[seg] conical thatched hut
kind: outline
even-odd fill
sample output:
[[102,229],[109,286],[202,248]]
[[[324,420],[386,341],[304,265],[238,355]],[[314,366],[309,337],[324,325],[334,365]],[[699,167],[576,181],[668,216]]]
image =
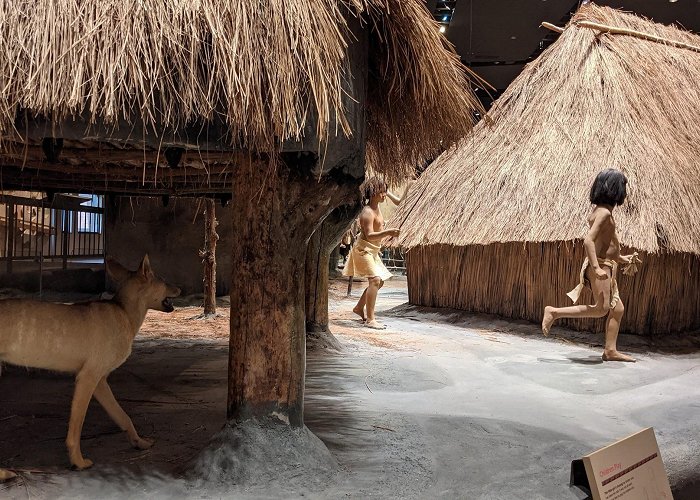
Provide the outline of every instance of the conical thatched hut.
[[[402,228],[401,244],[408,247],[409,301],[419,305],[449,307],[540,322],[544,305],[570,305],[565,293],[575,285],[584,256],[581,241],[587,230],[586,219],[591,210],[587,195],[596,173],[609,166],[621,169],[629,178],[629,200],[614,213],[623,247],[641,251],[644,263],[636,277],[620,276],[621,295],[627,306],[621,330],[652,335],[700,328],[700,85],[700,36],[608,8],[591,5],[582,7],[554,44],[523,71],[491,109],[492,124],[483,123],[429,167],[396,217]],[[602,332],[603,324],[587,320],[568,320],[568,326]]]
[[420,0],[276,0],[254,1],[204,0],[31,0],[0,2],[0,139],[0,189],[203,196],[232,197],[232,229],[236,237],[232,248],[231,335],[228,414],[231,421],[270,416],[293,425],[303,425],[304,351],[304,264],[308,239],[328,214],[346,198],[347,184],[361,182],[367,160],[391,180],[397,180],[446,144],[453,143],[471,129],[472,112],[478,106],[465,71]]

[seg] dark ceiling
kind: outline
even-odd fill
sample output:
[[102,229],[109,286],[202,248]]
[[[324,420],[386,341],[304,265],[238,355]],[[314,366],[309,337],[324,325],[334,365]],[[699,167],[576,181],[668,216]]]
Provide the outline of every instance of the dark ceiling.
[[[562,26],[579,5],[579,1],[569,0],[470,0],[442,1],[428,0],[427,4],[437,21],[445,24],[445,34],[455,46],[463,61],[497,90],[504,90],[520,72],[525,64],[534,58],[556,38],[557,34],[539,27],[543,20]],[[700,0],[599,0],[595,3],[634,12],[664,24],[676,23],[693,32],[700,32]]]

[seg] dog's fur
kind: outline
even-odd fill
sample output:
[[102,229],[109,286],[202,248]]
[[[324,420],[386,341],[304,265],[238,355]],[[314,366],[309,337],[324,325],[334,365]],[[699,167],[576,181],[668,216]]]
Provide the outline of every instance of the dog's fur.
[[[77,374],[66,441],[70,461],[73,467],[80,470],[91,466],[92,462],[82,456],[80,446],[81,432],[88,404],[93,395],[119,427],[126,432],[130,443],[138,449],[149,449],[153,442],[138,435],[131,420],[115,399],[107,382],[107,376],[127,359],[131,352],[133,339],[143,323],[148,309],[171,312],[173,307],[169,299],[180,295],[180,290],[155,276],[146,255],[137,271],[131,273],[109,257],[106,261],[106,271],[117,284],[118,292],[111,301],[99,301],[69,305],[21,299],[0,300],[0,362],[23,366]],[[14,477],[11,471],[0,469],[0,481]]]

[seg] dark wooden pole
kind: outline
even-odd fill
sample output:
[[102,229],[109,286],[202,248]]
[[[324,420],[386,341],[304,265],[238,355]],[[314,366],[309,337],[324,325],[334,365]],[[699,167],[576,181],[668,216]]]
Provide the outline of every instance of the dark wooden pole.
[[204,245],[204,249],[200,251],[200,257],[202,258],[204,271],[203,281],[204,297],[204,316],[216,315],[216,247],[219,237],[216,231],[217,222],[216,217],[215,200],[207,197],[204,201],[205,206],[204,217],[205,236]]
[[[359,201],[355,204],[340,206],[331,213],[311,238],[306,256],[306,327],[307,333],[329,332],[328,299],[330,264],[331,255],[344,234],[351,226],[353,221],[357,216],[361,208]],[[351,195],[360,196],[356,186],[354,191]]]
[[[329,258],[328,268],[329,272],[329,279],[337,278],[342,275],[338,269],[338,263],[340,259],[340,245],[339,247],[340,240],[334,245],[334,246],[330,253]],[[344,230],[341,236],[341,240],[343,235],[345,232]]]
[[299,164],[279,165],[275,168],[252,162],[240,165],[233,180],[232,229],[236,237],[232,250],[231,312],[231,330],[229,360],[228,419],[238,422],[255,417],[275,416],[294,426],[302,426],[305,364],[304,283],[305,258],[309,238],[332,209],[331,201],[348,178],[331,178],[329,172],[320,180],[305,164],[301,154]]

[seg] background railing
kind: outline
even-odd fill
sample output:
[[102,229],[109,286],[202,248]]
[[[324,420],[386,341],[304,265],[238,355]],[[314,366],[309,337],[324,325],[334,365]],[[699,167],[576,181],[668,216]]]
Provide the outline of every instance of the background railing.
[[62,261],[62,267],[66,268],[69,260],[99,258],[104,258],[104,208],[80,205],[82,198],[55,196],[53,202],[42,200],[5,195],[0,195],[0,262],[5,261],[7,273],[12,273],[14,264],[19,261]]

